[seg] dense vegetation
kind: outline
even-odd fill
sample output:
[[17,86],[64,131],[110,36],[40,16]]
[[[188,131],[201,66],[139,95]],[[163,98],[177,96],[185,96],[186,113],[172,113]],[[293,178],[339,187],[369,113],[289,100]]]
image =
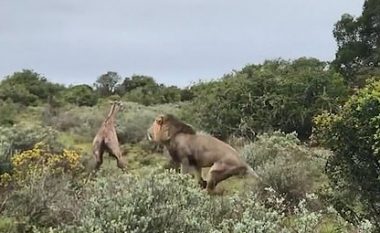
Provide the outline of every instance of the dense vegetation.
[[256,134],[272,130],[281,130],[288,133],[296,131],[301,139],[305,139],[310,136],[312,127],[312,117],[324,110],[335,112],[346,99],[348,90],[341,75],[328,68],[328,64],[315,59],[301,58],[293,61],[276,60],[263,62],[263,64],[246,66],[242,70],[229,75],[225,75],[221,80],[205,83],[201,83],[193,87],[195,98],[188,106],[189,120],[199,127],[208,129],[213,134],[225,139],[229,135],[252,137]]
[[[3,78],[0,85],[0,232],[261,232],[380,232],[380,210],[380,59],[380,1],[366,0],[362,15],[356,18],[346,14],[335,24],[334,33],[338,46],[335,61],[328,62],[306,57],[293,60],[268,60],[260,64],[252,64],[212,81],[198,83],[190,87],[182,88],[160,84],[151,77],[140,75],[123,78],[116,72],[101,74],[92,85],[66,86],[54,83],[32,70],[22,70]],[[199,129],[228,142],[240,151],[241,156],[257,171],[262,180],[244,177],[233,177],[223,182],[217,189],[218,195],[210,195],[199,188],[191,177],[172,170],[166,151],[161,151],[145,140],[145,134],[155,115],[161,112],[173,113]],[[125,108],[117,116],[117,132],[123,154],[128,163],[128,174],[116,168],[115,161],[107,157],[102,169],[96,174],[92,173],[93,163],[91,152],[91,142],[110,106],[110,102],[116,99],[123,100]]]

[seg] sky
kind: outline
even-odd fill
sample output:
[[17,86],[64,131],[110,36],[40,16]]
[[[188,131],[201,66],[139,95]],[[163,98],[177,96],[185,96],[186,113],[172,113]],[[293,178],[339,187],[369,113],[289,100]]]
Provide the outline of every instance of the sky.
[[304,56],[328,60],[334,59],[336,45],[332,32],[334,24],[345,12],[359,17],[364,0],[149,0],[104,0],[0,0],[0,79],[22,69],[32,69],[52,81],[67,84],[94,83],[99,76],[109,71],[114,71],[124,78],[136,74],[152,76],[160,83],[184,87],[200,80],[216,79],[233,70],[238,70],[248,64],[260,63],[267,59],[283,58],[292,59]]

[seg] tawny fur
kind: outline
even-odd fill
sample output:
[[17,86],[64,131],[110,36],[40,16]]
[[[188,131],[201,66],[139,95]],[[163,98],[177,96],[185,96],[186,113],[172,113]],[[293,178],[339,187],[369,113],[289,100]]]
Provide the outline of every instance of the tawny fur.
[[[204,134],[196,134],[195,130],[190,126],[182,122],[169,113],[165,115],[159,115],[154,121],[152,125],[148,130],[148,139],[155,142],[163,144],[167,149],[173,161],[180,164],[183,173],[188,173],[192,169],[195,173],[198,181],[201,186],[207,188],[208,191],[212,191],[218,183],[234,175],[242,175],[247,174],[252,175],[258,178],[257,174],[253,170],[246,162],[242,160],[237,151],[229,145],[210,135]],[[211,167],[208,172],[206,181],[202,180],[201,171],[202,167]]]
[[114,101],[112,105],[107,117],[106,117],[96,135],[93,141],[93,153],[96,163],[95,168],[98,170],[103,162],[103,156],[104,152],[108,152],[110,156],[114,157],[117,161],[117,166],[122,169],[125,169],[125,164],[122,158],[122,154],[120,149],[115,127],[116,115],[121,108],[122,107],[122,103],[118,101]]

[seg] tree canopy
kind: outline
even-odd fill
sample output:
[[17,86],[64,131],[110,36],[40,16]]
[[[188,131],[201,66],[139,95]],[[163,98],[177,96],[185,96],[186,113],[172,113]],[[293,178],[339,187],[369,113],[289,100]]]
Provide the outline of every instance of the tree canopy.
[[302,139],[310,137],[312,126],[312,117],[324,110],[335,112],[347,97],[347,88],[341,75],[328,68],[328,64],[312,58],[301,58],[293,61],[277,60],[267,61],[259,65],[248,65],[240,71],[225,76],[220,80],[198,84],[192,88],[195,94],[194,100],[184,111],[185,115],[190,112],[189,120],[200,127],[219,137],[224,138],[229,135],[252,136],[256,133],[264,132],[270,130],[281,130],[285,132],[297,132]]
[[354,86],[362,86],[365,84],[365,80],[374,73],[379,75],[380,59],[380,2],[377,0],[366,0],[364,3],[362,15],[356,18],[348,14],[344,14],[336,24],[333,33],[338,45],[338,49],[336,53],[336,57],[333,63],[337,70],[339,70],[341,74],[343,74],[347,82]]
[[56,95],[65,88],[62,85],[49,82],[46,78],[35,72],[31,70],[23,70],[20,72],[16,72],[2,80],[0,84],[0,99],[4,100],[9,99],[16,103],[19,103],[25,105],[35,105],[41,102],[45,102],[51,97]]

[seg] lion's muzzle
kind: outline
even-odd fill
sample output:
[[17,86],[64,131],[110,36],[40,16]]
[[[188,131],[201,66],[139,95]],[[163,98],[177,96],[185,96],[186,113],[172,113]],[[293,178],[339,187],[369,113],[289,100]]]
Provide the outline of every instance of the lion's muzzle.
[[146,139],[147,137],[148,141],[152,141],[152,137],[148,131],[146,134]]
[[153,141],[153,140],[150,130],[148,130],[146,135],[148,140],[149,141]]

